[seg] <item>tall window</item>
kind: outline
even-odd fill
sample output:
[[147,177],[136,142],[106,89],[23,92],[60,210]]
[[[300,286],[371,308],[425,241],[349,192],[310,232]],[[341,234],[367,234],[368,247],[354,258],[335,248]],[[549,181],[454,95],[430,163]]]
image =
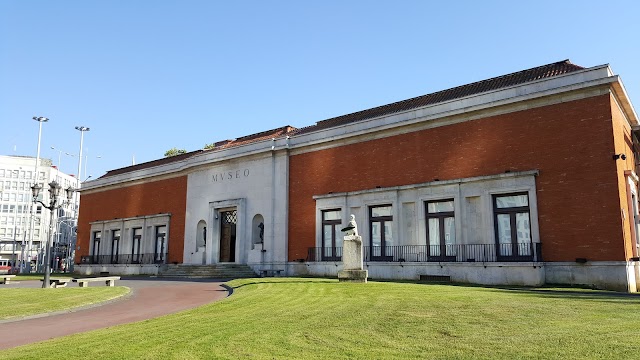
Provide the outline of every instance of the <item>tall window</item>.
[[391,248],[389,247],[393,246],[393,237],[392,228],[393,222],[392,209],[392,205],[384,205],[382,206],[374,206],[369,208],[369,224],[370,236],[371,258],[380,261],[392,260]]
[[341,223],[341,213],[340,209],[330,210],[322,211],[322,259],[326,261],[329,260],[339,261],[341,257],[342,237],[340,236],[338,228]]
[[117,230],[112,230],[112,244],[111,263],[113,264],[117,264],[118,262],[119,245],[120,241],[120,235],[121,233],[119,229]]
[[455,228],[454,205],[454,201],[452,200],[430,201],[426,203],[427,233],[428,242],[427,253],[430,260],[437,261],[451,261],[455,260],[456,251],[455,244]]
[[528,261],[532,260],[532,249],[529,202],[527,193],[515,193],[509,194],[493,195],[494,204],[494,217],[496,237],[496,252],[499,261]]
[[139,263],[140,261],[140,246],[142,235],[142,228],[133,228],[132,247],[132,263]]
[[165,258],[164,259],[166,236],[166,226],[156,226],[155,248],[154,257],[155,262],[160,263],[164,262]]
[[92,254],[93,260],[94,263],[98,261],[99,254],[100,252],[100,248],[101,232],[96,230],[93,234],[93,250]]

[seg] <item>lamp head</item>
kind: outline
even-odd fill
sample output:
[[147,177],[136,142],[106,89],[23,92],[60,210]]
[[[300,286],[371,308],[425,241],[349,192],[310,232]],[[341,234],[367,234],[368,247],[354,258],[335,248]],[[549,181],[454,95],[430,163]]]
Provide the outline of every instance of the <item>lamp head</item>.
[[58,198],[60,191],[61,187],[55,180],[50,183],[49,184],[50,188],[49,191],[53,200],[53,198]]
[[33,199],[34,203],[38,197],[41,190],[42,189],[40,185],[36,183],[31,187]]
[[68,201],[70,202],[72,198],[75,191],[75,189],[71,186],[70,186],[66,189],[65,189],[67,198],[67,202]]

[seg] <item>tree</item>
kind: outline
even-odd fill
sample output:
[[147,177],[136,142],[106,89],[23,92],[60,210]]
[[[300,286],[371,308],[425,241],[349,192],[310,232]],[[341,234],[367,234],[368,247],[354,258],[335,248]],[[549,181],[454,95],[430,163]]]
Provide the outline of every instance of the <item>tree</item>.
[[187,151],[184,149],[178,149],[174,147],[174,148],[167,150],[164,154],[165,157],[169,157],[178,155],[185,154]]
[[203,149],[208,150],[215,149],[216,146],[215,143],[209,143],[204,145]]

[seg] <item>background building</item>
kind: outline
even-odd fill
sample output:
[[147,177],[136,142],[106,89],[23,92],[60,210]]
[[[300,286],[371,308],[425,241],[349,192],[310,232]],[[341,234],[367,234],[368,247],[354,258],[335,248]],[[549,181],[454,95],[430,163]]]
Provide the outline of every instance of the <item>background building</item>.
[[[30,260],[32,266],[39,268],[43,261],[43,250],[49,235],[49,225],[50,217],[49,210],[45,209],[39,204],[33,204],[31,187],[37,182],[43,189],[41,193],[41,199],[47,204],[49,200],[48,183],[54,180],[65,189],[69,187],[77,188],[77,179],[73,176],[60,172],[49,159],[41,159],[36,173],[36,158],[24,156],[0,156],[0,265],[10,265],[14,261]],[[74,206],[60,208],[55,218],[53,252],[52,259],[55,270],[72,255],[73,247],[75,240],[75,213]],[[33,205],[33,232],[30,222],[32,207]],[[31,238],[32,248],[27,247]]]

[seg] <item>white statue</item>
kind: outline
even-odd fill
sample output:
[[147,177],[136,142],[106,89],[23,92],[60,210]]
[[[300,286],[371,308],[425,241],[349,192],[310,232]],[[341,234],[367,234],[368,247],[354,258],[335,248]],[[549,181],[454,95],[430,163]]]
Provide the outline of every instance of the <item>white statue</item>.
[[354,236],[358,236],[357,223],[356,225],[355,216],[354,214],[350,215],[350,220],[347,226],[340,231],[347,233],[345,234],[348,236],[352,235]]

